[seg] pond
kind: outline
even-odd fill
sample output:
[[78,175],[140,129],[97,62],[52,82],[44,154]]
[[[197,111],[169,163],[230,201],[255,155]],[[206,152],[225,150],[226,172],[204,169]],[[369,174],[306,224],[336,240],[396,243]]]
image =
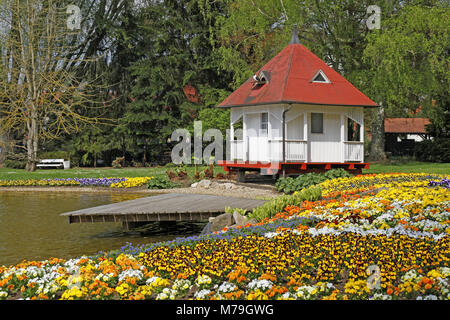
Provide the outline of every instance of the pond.
[[95,223],[69,224],[67,217],[60,216],[61,213],[112,203],[134,199],[148,195],[143,194],[117,193],[41,192],[25,192],[4,191],[0,193],[0,265],[8,266],[19,263],[24,260],[43,260],[53,257],[68,259],[85,255],[91,255],[101,251],[106,251],[118,249],[127,243],[140,244],[170,240],[180,236],[180,229],[188,233],[200,233],[202,225],[197,224],[185,224],[183,228],[178,228],[177,232],[172,232],[157,230],[155,223],[146,230],[127,232],[123,232],[121,223]]

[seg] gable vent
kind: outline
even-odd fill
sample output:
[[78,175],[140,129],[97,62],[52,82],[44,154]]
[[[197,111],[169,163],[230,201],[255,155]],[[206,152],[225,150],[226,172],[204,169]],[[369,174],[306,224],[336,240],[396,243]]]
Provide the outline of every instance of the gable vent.
[[311,81],[311,82],[316,83],[331,83],[331,82],[326,76],[321,69],[316,74]]

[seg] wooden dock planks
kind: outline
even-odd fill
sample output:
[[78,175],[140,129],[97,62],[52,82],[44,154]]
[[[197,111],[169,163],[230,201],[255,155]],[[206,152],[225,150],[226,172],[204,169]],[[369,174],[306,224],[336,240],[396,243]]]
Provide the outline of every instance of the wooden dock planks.
[[241,198],[198,194],[183,194],[171,193],[132,200],[69,212],[60,214],[69,218],[69,223],[119,222],[140,222],[163,221],[204,221],[223,213],[226,206],[246,209],[250,210],[265,203],[265,200],[257,200]]

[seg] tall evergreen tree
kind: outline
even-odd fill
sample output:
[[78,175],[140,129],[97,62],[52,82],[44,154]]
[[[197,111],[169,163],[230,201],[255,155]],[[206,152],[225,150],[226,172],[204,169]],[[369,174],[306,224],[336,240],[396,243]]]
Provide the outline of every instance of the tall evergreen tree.
[[[128,128],[127,134],[133,139],[133,145],[137,148],[134,155],[142,155],[142,161],[156,161],[164,152],[169,153],[171,147],[167,142],[174,130],[178,128],[187,127],[196,117],[202,106],[215,105],[226,95],[227,72],[221,74],[217,69],[211,55],[213,44],[209,20],[205,16],[198,0],[185,1],[177,0],[169,0],[162,2],[153,2],[141,11],[140,22],[138,29],[140,42],[136,50],[141,58],[130,67],[134,79],[132,93],[133,102],[128,104],[126,113],[122,120],[122,125]],[[219,13],[224,7],[219,5],[212,9]],[[189,97],[187,90],[192,90],[193,97]]]

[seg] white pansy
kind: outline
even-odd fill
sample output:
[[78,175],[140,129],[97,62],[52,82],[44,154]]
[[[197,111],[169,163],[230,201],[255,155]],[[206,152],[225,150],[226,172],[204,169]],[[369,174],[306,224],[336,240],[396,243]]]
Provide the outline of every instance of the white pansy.
[[268,232],[264,234],[264,237],[268,238],[272,238],[277,236],[278,235],[280,234],[277,232]]
[[273,287],[273,282],[269,280],[263,279],[262,280],[254,279],[248,285],[249,288],[253,290],[257,290],[258,289],[262,291],[264,291],[268,290]]
[[189,289],[191,285],[191,284],[190,280],[184,279],[178,279],[176,280],[175,280],[172,286],[172,289],[175,290],[179,291],[179,290],[183,291]]
[[217,291],[221,293],[226,293],[235,291],[235,290],[239,288],[234,284],[229,282],[224,281],[220,286],[219,286]]
[[174,300],[176,296],[176,291],[169,288],[164,288],[161,293],[159,293],[156,297],[157,300],[165,300],[167,299]]
[[305,285],[300,287],[299,287],[296,292],[296,295],[298,299],[307,300],[311,299],[318,293],[318,289],[316,287],[307,285]]
[[208,289],[203,289],[194,293],[194,298],[199,299],[204,299],[208,297],[210,295],[211,291]]
[[144,277],[143,273],[140,270],[128,269],[126,270],[125,270],[120,273],[118,278],[119,282],[126,280],[128,278],[136,278],[139,280],[140,280]]
[[380,293],[375,293],[371,298],[370,296],[369,300],[392,300],[392,297],[389,295],[384,294]]

